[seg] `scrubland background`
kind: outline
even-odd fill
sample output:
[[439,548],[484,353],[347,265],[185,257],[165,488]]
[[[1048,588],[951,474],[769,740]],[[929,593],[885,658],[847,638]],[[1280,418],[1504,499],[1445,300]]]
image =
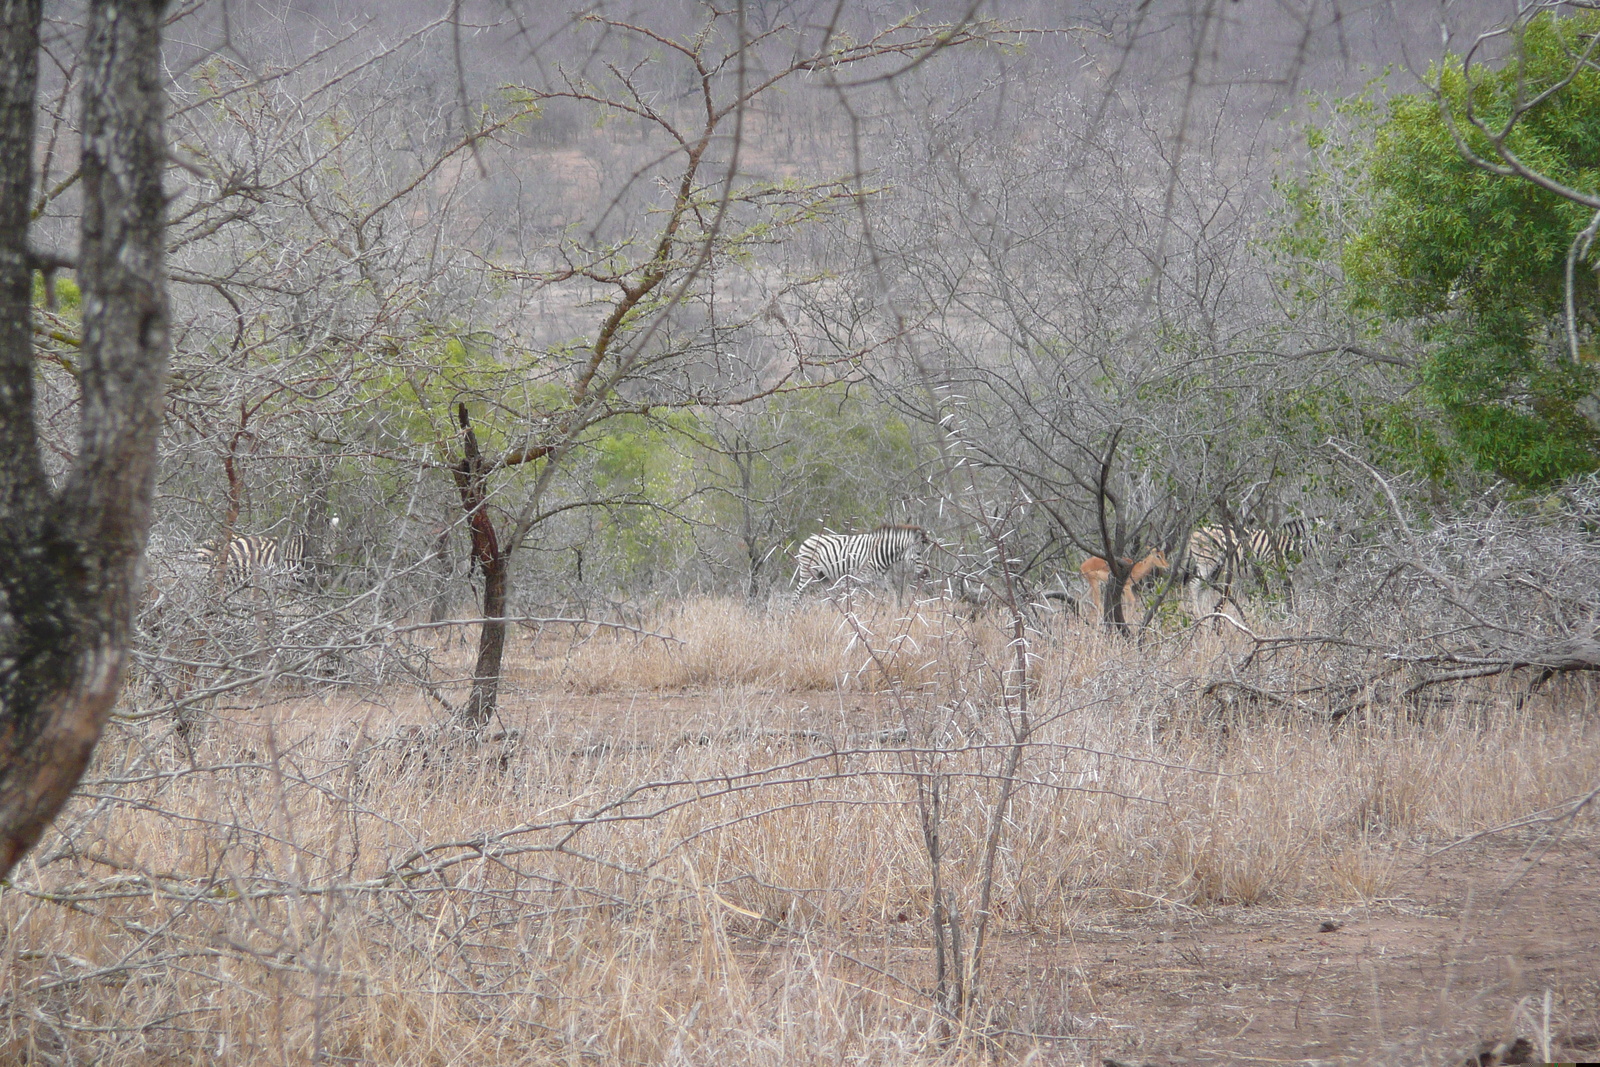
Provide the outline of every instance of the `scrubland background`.
[[[1135,4],[595,5],[578,12],[515,4],[189,4],[169,27],[175,351],[146,591],[126,693],[76,800],[0,894],[0,1059],[49,1064],[1287,1062],[1458,1064],[1482,1041],[1526,1037],[1539,1051],[1590,1049],[1600,980],[1586,908],[1533,910],[1538,858],[1574,872],[1593,862],[1600,503],[1592,271],[1567,296],[1565,263],[1592,216],[1462,164],[1418,79],[1509,16],[1497,4],[1455,5],[1444,28],[1401,4]],[[807,536],[885,523],[929,529],[928,572],[791,597],[794,551]],[[73,451],[76,289],[65,274],[39,293],[39,420],[63,464]],[[1278,531],[1302,519],[1316,534],[1281,557],[1241,563],[1222,619],[1197,610],[1184,585],[1195,528]],[[71,233],[75,69],[67,61],[44,77],[39,229]],[[1171,559],[1124,618],[1086,613],[1078,564],[1159,550]],[[238,578],[196,555],[207,538],[307,536],[304,567]],[[1228,967],[1207,931],[1254,929],[1322,955]],[[1582,185],[1592,134],[1548,130],[1541,163]],[[78,11],[55,9],[53,48],[73,54]],[[1514,74],[1514,48],[1480,58]]]

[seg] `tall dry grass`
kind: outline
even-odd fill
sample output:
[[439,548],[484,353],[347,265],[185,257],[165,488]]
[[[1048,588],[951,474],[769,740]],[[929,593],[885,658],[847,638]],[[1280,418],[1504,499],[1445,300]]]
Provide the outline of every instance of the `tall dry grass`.
[[[1006,641],[993,625],[973,625],[950,614],[946,601],[904,605],[863,595],[842,606],[825,601],[806,601],[794,609],[759,610],[732,598],[704,598],[665,607],[638,628],[557,626],[539,630],[526,644],[533,657],[512,672],[513,680],[538,688],[557,686],[579,693],[604,693],[635,690],[750,687],[795,691],[835,690],[876,691],[892,684],[924,686],[948,675],[950,657],[941,651],[944,642],[957,639],[975,669],[978,655],[998,660]],[[456,664],[464,669],[470,664],[463,652]]]
[[[1029,1019],[1092,1042],[1099,1026],[1042,981],[1038,1001],[987,1014],[1000,998],[978,998],[991,1038],[941,1028],[928,1000],[930,878],[919,789],[939,783],[943,879],[960,920],[970,924],[982,894],[982,849],[1020,689],[1003,619],[954,615],[941,603],[761,614],[729,601],[698,601],[663,611],[639,633],[529,636],[516,650],[498,734],[472,739],[438,728],[431,706],[412,692],[271,693],[213,714],[183,734],[159,719],[114,727],[70,811],[0,897],[3,1062],[127,1064],[960,1063],[1027,1049]],[[1343,721],[1206,694],[1212,680],[1233,676],[1246,651],[1236,633],[1174,632],[1137,645],[1063,618],[1033,636],[1027,694],[1033,724],[992,885],[996,954],[1015,939],[1059,936],[1103,908],[1371,902],[1391,892],[1413,845],[1495,827],[1591,788],[1599,744],[1589,684],[1560,680],[1530,697],[1520,680],[1457,689],[1454,702]],[[1317,671],[1315,651],[1303,648],[1274,662],[1285,678]]]

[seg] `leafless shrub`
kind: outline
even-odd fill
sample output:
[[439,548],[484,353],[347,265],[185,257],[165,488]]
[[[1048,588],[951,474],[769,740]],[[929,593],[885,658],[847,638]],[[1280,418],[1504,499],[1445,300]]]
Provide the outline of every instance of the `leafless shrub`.
[[[1318,596],[1306,598],[1294,615],[1263,620],[1265,625],[1232,624],[1244,642],[1227,675],[1208,684],[1206,692],[1224,708],[1249,706],[1276,711],[1295,710],[1336,720],[1352,714],[1384,717],[1396,713],[1422,717],[1443,706],[1490,706],[1495,701],[1476,683],[1502,675],[1520,675],[1525,693],[1561,673],[1600,670],[1599,616],[1600,550],[1589,525],[1596,498],[1592,484],[1577,484],[1540,502],[1485,500],[1473,508],[1445,516],[1405,515],[1400,498],[1385,481],[1393,509],[1387,525],[1375,525],[1367,544],[1341,546],[1338,569],[1325,574]],[[1303,684],[1310,664],[1319,678],[1314,685]]]

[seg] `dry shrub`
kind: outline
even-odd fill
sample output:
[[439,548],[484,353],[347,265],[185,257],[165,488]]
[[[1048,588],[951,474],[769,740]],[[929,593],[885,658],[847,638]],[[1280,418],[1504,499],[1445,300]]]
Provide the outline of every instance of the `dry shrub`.
[[[1010,637],[995,618],[965,619],[929,605],[848,619],[824,604],[766,617],[727,601],[695,601],[653,621],[683,644],[606,636],[516,659],[496,740],[442,730],[414,694],[309,694],[215,715],[183,740],[158,719],[113,728],[78,799],[0,899],[5,942],[0,1060],[120,1064],[299,1063],[318,1057],[368,1063],[743,1062],[759,1064],[976,1062],[994,1051],[983,1044],[940,1045],[926,990],[930,873],[917,790],[940,784],[944,883],[964,923],[980,902],[983,847],[1020,689],[1006,687]],[[1385,896],[1418,843],[1491,828],[1589,789],[1599,747],[1587,686],[1484,683],[1421,718],[1407,710],[1337,723],[1276,703],[1223,705],[1206,687],[1237,672],[1248,647],[1229,634],[1171,632],[1137,645],[1069,619],[1033,636],[1032,723],[992,887],[995,935],[1065,931],[1089,913],[1112,906],[1341,903]],[[694,713],[575,721],[573,691],[709,686]],[[782,696],[786,687],[833,688],[845,678],[858,689],[827,719]],[[1316,657],[1302,650],[1271,669],[1314,680]],[[1015,1006],[1023,1017],[1048,1017],[1044,1002]]]
[[1406,835],[1423,827],[1428,814],[1431,786],[1425,775],[1441,770],[1422,763],[1423,754],[1408,746],[1393,744],[1393,738],[1369,738],[1363,738],[1355,745],[1354,760],[1348,775],[1352,821],[1359,830],[1382,835]]
[[1203,786],[1188,798],[1192,805],[1158,841],[1159,862],[1165,862],[1164,880],[1170,887],[1162,894],[1202,908],[1222,904],[1260,904],[1294,898],[1306,871],[1313,844],[1306,839],[1304,821],[1296,817],[1300,799],[1269,783],[1263,785],[1258,776],[1242,771],[1245,776],[1216,780],[1208,791]]

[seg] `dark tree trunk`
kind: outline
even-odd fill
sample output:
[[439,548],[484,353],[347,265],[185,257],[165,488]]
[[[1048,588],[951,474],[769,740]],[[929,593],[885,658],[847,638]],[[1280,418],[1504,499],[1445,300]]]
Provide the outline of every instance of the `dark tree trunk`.
[[1126,634],[1130,627],[1130,621],[1126,617],[1124,601],[1124,593],[1132,567],[1113,554],[1108,561],[1110,576],[1105,584],[1103,596],[1103,605],[1104,619],[1106,627]]
[[42,467],[33,413],[31,312],[33,257],[28,249],[40,0],[0,0],[0,876],[6,875],[39,838],[70,794],[87,764],[118,692],[143,571],[168,343],[161,178],[165,163],[159,43],[164,0],[92,0],[84,53],[83,213],[78,275],[84,298],[79,451],[60,491],[52,489]]
[[464,724],[476,728],[484,726],[496,711],[506,631],[505,614],[508,584],[508,561],[500,546],[487,506],[488,469],[470,425],[467,408],[463,403],[457,407],[463,442],[462,459],[453,466],[454,477],[469,524],[472,558],[484,575],[483,620],[472,687],[468,700],[459,713]]
[[1119,427],[1111,436],[1102,457],[1097,484],[1097,509],[1102,555],[1110,573],[1102,591],[1101,613],[1106,628],[1126,632],[1128,628],[1122,604],[1122,593],[1131,570],[1131,563],[1122,562],[1122,551],[1126,538],[1124,514],[1110,487],[1111,475],[1123,428]]
[[747,600],[753,604],[758,601],[760,590],[760,574],[762,561],[756,520],[751,503],[753,491],[753,468],[757,451],[742,434],[735,437],[733,450],[740,477],[741,489],[740,496],[743,539],[746,547],[748,563],[748,577]]

